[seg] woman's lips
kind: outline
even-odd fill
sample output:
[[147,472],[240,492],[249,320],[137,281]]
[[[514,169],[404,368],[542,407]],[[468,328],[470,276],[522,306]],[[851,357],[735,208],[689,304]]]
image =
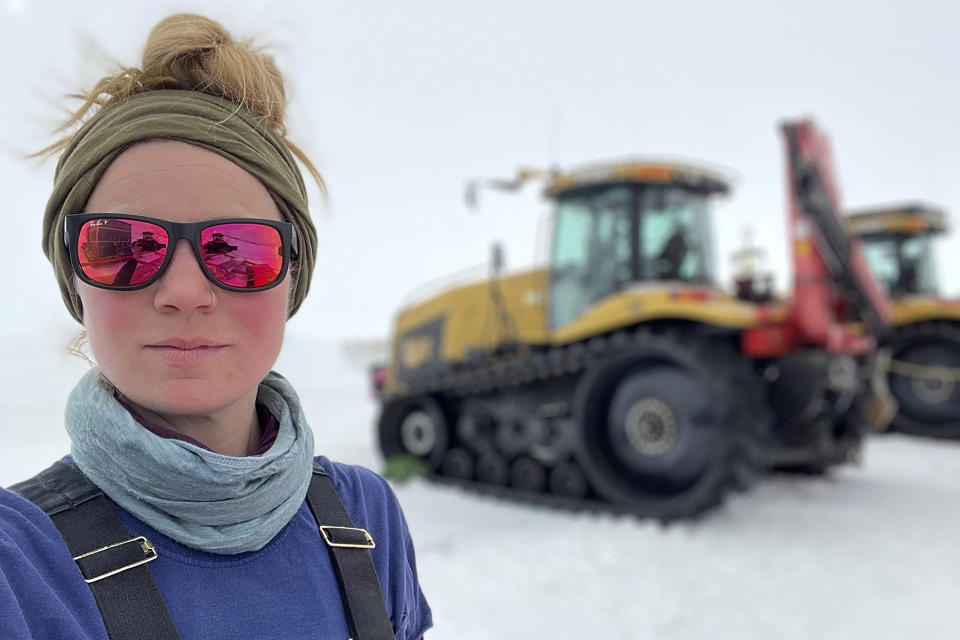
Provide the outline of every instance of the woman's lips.
[[192,347],[181,347],[163,344],[165,345],[149,345],[145,348],[166,362],[173,365],[188,365],[197,363],[206,360],[227,347],[226,345],[207,345]]

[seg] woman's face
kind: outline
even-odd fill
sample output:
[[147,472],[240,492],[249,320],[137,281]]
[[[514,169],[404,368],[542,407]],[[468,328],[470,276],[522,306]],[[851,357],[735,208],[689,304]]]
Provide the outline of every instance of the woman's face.
[[[93,354],[106,378],[129,400],[158,414],[185,416],[209,415],[249,402],[252,410],[258,384],[274,364],[281,347],[290,290],[289,274],[279,286],[260,292],[232,292],[220,288],[206,278],[187,240],[180,239],[165,273],[154,284],[139,290],[120,292],[95,288],[75,280],[83,306],[84,323]],[[99,181],[86,205],[86,212],[138,214],[178,222],[191,222],[230,217],[281,219],[278,210],[264,186],[249,173],[216,153],[178,141],[151,141],[135,145],[116,158]]]

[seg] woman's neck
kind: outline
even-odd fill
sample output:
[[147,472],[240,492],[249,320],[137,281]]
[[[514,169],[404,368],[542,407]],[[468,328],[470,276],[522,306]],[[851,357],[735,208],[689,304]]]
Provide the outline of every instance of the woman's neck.
[[215,453],[236,457],[247,456],[257,450],[262,433],[255,406],[256,395],[253,393],[249,402],[236,402],[218,411],[204,415],[193,415],[158,413],[124,398],[124,402],[144,420],[176,432],[197,441]]

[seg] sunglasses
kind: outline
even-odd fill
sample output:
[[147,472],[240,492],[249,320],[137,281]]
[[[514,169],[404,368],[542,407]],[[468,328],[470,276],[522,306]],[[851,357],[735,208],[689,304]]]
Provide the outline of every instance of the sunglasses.
[[291,223],[271,220],[242,218],[219,219],[192,223],[180,223],[137,215],[86,213],[65,215],[64,242],[69,252],[74,272],[83,282],[99,288],[122,291],[145,288],[155,282],[169,264],[178,239],[187,239],[207,278],[223,289],[241,292],[262,291],[276,286],[283,280],[291,260],[297,260],[297,235]]

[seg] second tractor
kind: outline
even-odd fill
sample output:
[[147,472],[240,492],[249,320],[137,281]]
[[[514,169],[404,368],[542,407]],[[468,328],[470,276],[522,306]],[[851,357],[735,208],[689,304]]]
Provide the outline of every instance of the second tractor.
[[948,232],[948,223],[944,210],[920,203],[868,208],[851,213],[847,220],[848,232],[861,239],[869,265],[892,299],[892,329],[888,341],[891,357],[888,385],[900,407],[891,425],[893,429],[909,434],[960,439],[960,300],[944,299],[939,290],[933,247],[936,238]]

